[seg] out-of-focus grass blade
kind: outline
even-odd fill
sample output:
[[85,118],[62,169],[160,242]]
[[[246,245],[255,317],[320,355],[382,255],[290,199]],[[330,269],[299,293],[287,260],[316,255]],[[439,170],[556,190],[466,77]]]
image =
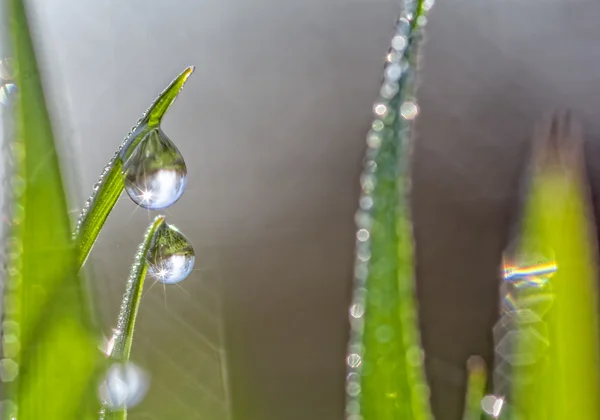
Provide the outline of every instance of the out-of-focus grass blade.
[[[543,318],[548,330],[548,349],[529,339],[522,339],[516,344],[519,354],[537,354],[542,361],[533,366],[514,366],[510,404],[525,418],[551,420],[578,419],[600,419],[600,382],[597,311],[597,247],[591,209],[590,194],[584,163],[581,131],[569,114],[557,114],[548,125],[539,129],[534,140],[533,169],[529,194],[525,203],[519,252],[525,255],[538,252],[541,245],[554,253],[557,272],[551,277],[549,286],[554,296],[554,302]],[[516,298],[517,307],[527,302]]]
[[418,50],[426,15],[433,1],[407,1],[398,21],[387,59],[380,96],[373,108],[375,118],[367,138],[368,148],[361,180],[362,192],[357,218],[355,283],[350,311],[351,331],[347,358],[348,372],[346,386],[347,397],[346,410],[348,418],[361,418],[365,420],[422,420],[432,418],[423,367],[423,357],[419,338],[414,287],[413,235],[408,200],[412,120],[419,114],[415,96]]
[[[102,359],[96,347],[96,333],[90,320],[83,283],[79,280],[75,245],[71,237],[71,230],[59,164],[29,29],[26,12],[22,0],[4,0],[8,17],[12,52],[19,71],[16,77],[19,93],[14,99],[15,131],[10,147],[13,154],[14,172],[10,174],[13,198],[7,265],[6,308],[3,339],[5,346],[13,350],[8,354],[4,353],[3,368],[11,368],[10,382],[4,384],[7,396],[18,406],[18,420],[61,419],[86,419],[97,418],[99,403],[96,394],[97,374]],[[12,410],[3,413],[6,420],[13,415]]]
[[114,207],[124,188],[124,182],[122,173],[123,165],[123,158],[129,156],[139,143],[150,130],[159,126],[162,119],[176,98],[195,67],[188,67],[168,85],[143,115],[126,138],[113,157],[106,166],[98,181],[94,186],[92,194],[85,204],[77,223],[74,235],[77,241],[78,247],[77,261],[80,267],[84,264],[108,216]]
[[482,416],[482,407],[481,409],[482,400],[485,394],[487,377],[485,360],[478,356],[473,356],[468,359],[467,366],[468,380],[464,411],[463,420],[480,420]]
[[[117,323],[117,329],[114,335],[111,339],[112,346],[109,356],[117,361],[124,362],[129,360],[133,339],[136,318],[138,312],[147,271],[146,256],[154,240],[156,232],[163,224],[165,220],[165,216],[157,216],[147,229],[143,241],[140,245],[136,254],[129,278],[126,285],[126,291],[124,295]],[[111,411],[108,406],[103,406],[101,411],[100,420],[123,420],[127,418],[127,409]]]

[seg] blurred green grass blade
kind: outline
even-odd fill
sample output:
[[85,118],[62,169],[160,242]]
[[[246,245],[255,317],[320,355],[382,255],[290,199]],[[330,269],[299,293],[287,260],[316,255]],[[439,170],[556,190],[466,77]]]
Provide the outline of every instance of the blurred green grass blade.
[[486,365],[484,360],[478,356],[472,356],[467,363],[468,380],[464,411],[463,420],[480,420],[482,417],[482,410],[481,406],[482,400],[485,394],[487,377]]
[[374,106],[375,119],[367,138],[368,148],[361,180],[362,194],[357,219],[357,237],[355,271],[355,284],[350,312],[351,330],[347,360],[348,367],[346,412],[348,416],[356,415],[365,420],[423,420],[432,418],[424,372],[418,328],[414,276],[413,235],[408,198],[412,121],[418,113],[415,96],[418,50],[426,14],[432,1],[408,1],[398,23],[386,65],[384,82],[379,98]]
[[520,352],[540,352],[541,363],[537,363],[534,368],[516,367],[513,374],[512,405],[526,418],[550,420],[579,419],[600,419],[600,377],[597,311],[597,281],[598,275],[597,246],[591,208],[590,192],[584,165],[581,131],[569,115],[558,114],[551,123],[538,130],[534,147],[534,170],[529,193],[525,205],[519,250],[525,255],[536,252],[541,245],[552,250],[558,270],[550,279],[554,302],[544,317],[548,330],[549,348],[545,350],[527,340],[522,340],[517,345]]
[[80,267],[84,264],[104,224],[119,198],[124,188],[124,182],[122,174],[123,162],[133,151],[151,128],[159,126],[162,119],[178,95],[187,80],[194,70],[193,66],[187,68],[171,82],[152,104],[139,120],[103,171],[83,209],[77,223],[74,235],[78,245],[78,251],[77,260]]
[[[29,29],[25,7],[21,0],[4,0],[8,19],[12,53],[19,71],[16,77],[19,93],[14,100],[15,131],[10,147],[14,154],[14,172],[10,173],[13,197],[7,267],[6,306],[5,321],[14,327],[10,339],[19,343],[10,360],[19,370],[13,380],[5,384],[7,396],[18,406],[18,420],[61,419],[95,419],[100,405],[96,396],[97,374],[102,359],[96,347],[96,334],[86,304],[86,294],[78,275],[75,247],[71,237],[71,229],[58,159]],[[6,332],[3,337],[5,344],[8,338]],[[3,415],[7,418],[12,414],[8,412]]]

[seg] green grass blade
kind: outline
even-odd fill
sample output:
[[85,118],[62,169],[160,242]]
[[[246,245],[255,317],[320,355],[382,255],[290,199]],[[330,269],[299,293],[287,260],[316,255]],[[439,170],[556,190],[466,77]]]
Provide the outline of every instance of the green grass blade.
[[[554,117],[548,128],[538,130],[534,151],[534,170],[523,218],[519,251],[523,256],[539,252],[540,245],[553,251],[557,269],[545,287],[553,297],[553,304],[541,314],[547,329],[548,346],[540,346],[538,342],[524,338],[517,342],[517,351],[521,354],[537,355],[538,361],[534,366],[514,367],[510,402],[515,410],[526,418],[550,420],[579,419],[600,419],[600,392],[597,308],[597,247],[591,209],[590,191],[584,166],[582,139],[580,130],[568,114]],[[531,307],[526,300],[527,296],[516,295],[516,307]]]
[[[136,318],[138,312],[147,271],[146,257],[155,239],[155,235],[164,223],[166,217],[162,216],[157,216],[149,226],[145,234],[143,241],[139,246],[131,270],[126,286],[126,291],[123,298],[120,311],[118,318],[116,331],[111,339],[112,345],[109,356],[113,359],[121,362],[125,362],[129,360],[133,339]],[[127,409],[111,410],[107,405],[103,405],[100,415],[100,420],[123,420],[127,418]]]
[[[3,362],[3,367],[12,366],[15,377],[5,385],[6,395],[18,406],[18,420],[61,419],[89,419],[97,417],[99,402],[96,395],[97,375],[102,358],[96,347],[96,336],[86,304],[86,293],[79,278],[75,246],[71,236],[67,205],[53,136],[31,38],[25,8],[21,0],[5,0],[12,51],[19,71],[16,77],[19,93],[14,99],[14,127],[10,147],[13,153],[14,170],[11,174],[12,198],[12,213],[8,248],[5,325],[12,325],[11,332],[4,330],[3,341],[14,351]],[[6,412],[3,418],[8,419],[14,413]]]
[[147,230],[135,256],[130,275],[126,284],[126,291],[123,298],[117,324],[117,331],[114,336],[114,343],[110,356],[115,359],[123,361],[129,360],[131,349],[136,318],[139,308],[142,292],[147,270],[146,257],[155,238],[155,234],[164,223],[165,217],[161,215],[156,217]]
[[481,405],[486,389],[487,374],[485,361],[480,356],[472,356],[467,363],[467,369],[468,377],[467,390],[464,409],[463,420],[480,420],[482,417],[482,410]]
[[414,271],[412,227],[407,196],[412,121],[418,113],[415,96],[418,50],[426,13],[433,3],[429,1],[409,1],[397,24],[397,32],[393,38],[380,97],[374,107],[375,119],[367,139],[368,149],[361,183],[363,192],[357,217],[357,236],[354,290],[351,309],[351,333],[347,356],[348,372],[346,387],[347,395],[346,409],[348,416],[357,415],[366,420],[422,420],[432,418],[424,372],[418,328],[414,284]]
[[124,188],[124,182],[122,174],[123,163],[131,154],[149,130],[160,125],[162,119],[176,98],[195,67],[188,67],[168,85],[142,116],[104,169],[81,213],[75,229],[74,236],[78,244],[78,254],[77,259],[80,267],[84,264],[108,216],[114,207]]

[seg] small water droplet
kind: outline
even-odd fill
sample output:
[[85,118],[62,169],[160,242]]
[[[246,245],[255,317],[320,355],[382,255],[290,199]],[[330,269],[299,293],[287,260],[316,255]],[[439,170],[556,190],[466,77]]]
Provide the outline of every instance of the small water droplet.
[[151,210],[159,210],[168,207],[177,201],[185,190],[187,178],[187,169],[182,155],[173,143],[160,128],[155,128],[148,133],[124,163],[123,172],[125,179],[125,189],[132,200],[141,207]]
[[346,387],[347,394],[352,397],[355,397],[359,395],[361,391],[361,387],[359,382],[355,381],[349,381]]
[[384,126],[384,125],[383,121],[379,120],[374,120],[372,124],[372,129],[377,132],[383,130]]
[[348,366],[352,368],[356,368],[360,366],[362,362],[362,359],[360,355],[355,353],[353,353],[349,355],[348,354],[347,361]]
[[398,83],[393,82],[395,83],[385,83],[382,87],[380,91],[380,95],[384,98],[386,99],[390,99],[399,92],[399,87]]
[[2,400],[4,401],[0,401],[0,415],[2,419],[6,418],[10,420],[16,420],[17,416],[18,409],[16,404],[10,400]]
[[14,380],[17,376],[19,371],[19,366],[14,360],[10,359],[4,359],[0,361],[0,380],[3,382],[10,382]]
[[381,144],[382,140],[380,135],[376,132],[370,132],[368,136],[367,137],[367,145],[372,148],[377,149]]
[[407,101],[402,104],[400,108],[400,113],[402,117],[408,120],[414,119],[418,114],[419,110],[417,104],[413,102],[409,101]]
[[385,70],[385,79],[391,82],[395,82],[399,80],[402,74],[402,69],[400,65],[398,64],[390,64]]
[[386,104],[382,103],[377,103],[373,106],[373,110],[376,115],[380,116],[384,116],[387,114],[388,110]]
[[503,398],[497,397],[493,395],[487,395],[482,398],[481,403],[482,410],[486,413],[496,418],[500,416],[504,403]]
[[386,61],[390,63],[396,63],[396,64],[400,62],[402,58],[402,54],[397,51],[391,51],[386,57]]
[[392,42],[392,48],[393,48],[398,51],[402,50],[406,47],[407,43],[407,42],[406,38],[402,35],[397,35],[393,37]]
[[364,314],[364,307],[361,303],[356,303],[351,306],[350,311],[350,315],[354,318],[361,318]]
[[16,94],[18,89],[16,85],[12,83],[7,83],[7,84],[0,86],[0,103],[4,105],[9,105]]
[[107,405],[112,410],[116,410],[133,407],[141,402],[147,392],[149,385],[149,377],[143,370],[131,362],[124,363],[126,364],[117,363],[113,364],[109,369],[102,384],[100,385],[99,394],[101,401]]
[[191,272],[193,268],[195,260],[195,256],[193,248],[188,239],[174,226],[164,223],[156,233],[151,247],[147,255],[148,271],[150,275],[160,282],[167,284],[173,284],[178,283],[185,279]]
[[360,199],[359,204],[361,209],[366,210],[368,210],[372,208],[373,204],[373,198],[369,195],[363,195]]
[[370,235],[369,231],[366,229],[359,229],[356,234],[357,239],[362,242],[366,241],[369,239]]
[[0,60],[0,79],[7,80],[12,80],[16,76],[16,72],[14,59],[8,57]]

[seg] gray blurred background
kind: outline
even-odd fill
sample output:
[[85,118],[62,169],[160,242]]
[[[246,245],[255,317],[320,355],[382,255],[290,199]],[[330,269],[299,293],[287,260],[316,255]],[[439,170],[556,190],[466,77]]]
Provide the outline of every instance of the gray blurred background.
[[[182,151],[189,169],[188,188],[182,199],[165,213],[191,239],[197,253],[196,272],[179,287],[155,285],[144,293],[132,358],[152,374],[151,390],[144,402],[130,413],[130,419],[324,420],[343,419],[344,360],[354,238],[353,216],[358,198],[358,177],[371,108],[379,87],[383,63],[399,7],[396,0],[78,0],[30,0],[35,34],[56,127],[64,140],[69,178],[78,203],[83,203],[90,188],[126,133],[162,88],[187,65],[196,64],[196,71],[163,123],[165,131]],[[498,268],[528,142],[534,121],[552,108],[572,107],[585,123],[590,160],[598,144],[600,99],[600,4],[595,0],[457,0],[437,3],[431,14],[424,54],[414,172],[414,198],[422,336],[437,419],[460,419],[464,392],[464,363],[471,353],[492,359],[491,329],[497,314]],[[114,324],[129,265],[151,215],[124,196],[111,216],[89,262],[100,299],[106,335]],[[592,180],[600,179],[592,166]]]

